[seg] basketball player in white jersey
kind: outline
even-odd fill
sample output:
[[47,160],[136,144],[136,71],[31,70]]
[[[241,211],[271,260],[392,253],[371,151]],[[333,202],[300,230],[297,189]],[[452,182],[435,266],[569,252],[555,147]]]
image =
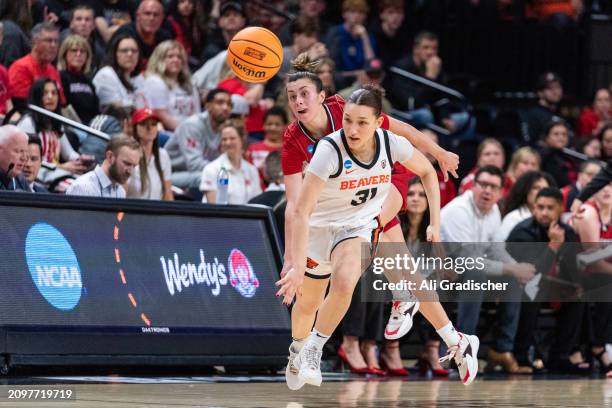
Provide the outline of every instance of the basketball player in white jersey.
[[[354,289],[363,271],[360,254],[363,242],[369,243],[373,255],[381,228],[379,217],[382,205],[389,190],[393,163],[399,162],[421,177],[429,201],[431,223],[427,231],[428,241],[439,242],[440,196],[436,173],[429,161],[405,139],[381,129],[382,89],[372,86],[367,86],[354,92],[347,100],[343,116],[343,128],[322,139],[317,145],[299,193],[299,204],[292,213],[294,267],[277,284],[280,288],[276,296],[284,296],[283,303],[290,304],[296,294],[300,293],[305,274],[313,276],[331,274],[330,291],[318,311],[314,327],[292,363],[299,371],[296,377],[287,376],[290,389],[298,389],[306,383],[317,386],[321,385],[320,361],[324,345],[344,316],[350,304]],[[461,335],[464,341],[459,343],[454,356],[462,377],[469,376],[472,381],[477,371],[477,359],[478,339],[474,336]]]

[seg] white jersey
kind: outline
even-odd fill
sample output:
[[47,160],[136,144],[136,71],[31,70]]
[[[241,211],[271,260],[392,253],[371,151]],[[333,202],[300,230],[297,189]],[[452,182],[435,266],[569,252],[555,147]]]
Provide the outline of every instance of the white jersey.
[[376,151],[370,164],[361,163],[350,151],[343,128],[323,138],[317,143],[314,154],[307,171],[326,181],[310,220],[310,227],[332,226],[360,227],[368,224],[379,215],[384,201],[390,188],[393,163],[409,160],[412,156],[414,149],[408,140],[380,128],[375,131]]

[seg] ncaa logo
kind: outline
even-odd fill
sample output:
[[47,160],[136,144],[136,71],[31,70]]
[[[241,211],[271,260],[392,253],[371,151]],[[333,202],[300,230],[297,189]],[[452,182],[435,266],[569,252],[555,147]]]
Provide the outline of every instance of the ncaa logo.
[[244,297],[249,298],[254,296],[259,284],[259,282],[247,257],[238,249],[233,249],[230,253],[228,260],[230,275],[229,279],[232,286]]
[[347,169],[347,170],[352,168],[352,161],[347,159],[344,163],[344,168]]
[[381,165],[384,170],[386,167],[386,160],[383,159],[381,162]]
[[80,301],[82,290],[82,283],[80,267],[74,251],[64,236],[54,227],[46,223],[37,223],[30,228],[26,237],[25,248],[26,261],[33,281],[40,293],[51,305],[60,310],[67,311],[74,309]]
[[309,144],[307,148],[308,153],[313,154],[314,148],[314,144]]

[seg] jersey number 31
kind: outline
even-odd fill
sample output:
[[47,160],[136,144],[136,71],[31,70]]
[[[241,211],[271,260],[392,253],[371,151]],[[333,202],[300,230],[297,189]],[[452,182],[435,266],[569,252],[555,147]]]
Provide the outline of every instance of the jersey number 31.
[[369,189],[361,190],[356,193],[356,198],[351,201],[351,205],[354,206],[358,206],[364,204],[368,199],[372,199],[376,196],[377,190],[377,188],[373,188]]

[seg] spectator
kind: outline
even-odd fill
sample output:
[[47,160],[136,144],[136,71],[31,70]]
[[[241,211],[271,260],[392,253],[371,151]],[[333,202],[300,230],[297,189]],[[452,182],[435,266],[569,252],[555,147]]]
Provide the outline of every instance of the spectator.
[[601,141],[596,137],[591,138],[583,138],[576,140],[576,150],[581,153],[585,154],[589,159],[600,159],[602,155],[602,150]]
[[[374,84],[380,86],[384,78],[384,67],[382,61],[378,57],[367,61],[362,70],[357,72],[357,80],[349,87],[337,93],[345,99],[346,99],[356,90],[367,84]],[[389,114],[391,113],[392,107],[389,101],[386,97],[383,97],[382,104],[382,112]]]
[[23,169],[23,174],[27,181],[29,187],[32,192],[39,193],[47,193],[48,191],[46,187],[41,183],[37,179],[42,163],[42,144],[40,139],[36,136],[29,136],[28,141],[28,159]]
[[[461,194],[472,189],[475,175],[479,169],[485,166],[494,166],[500,169],[503,169],[505,161],[505,155],[503,147],[497,139],[491,138],[485,138],[479,145],[477,149],[477,161],[476,165],[461,181],[459,188],[459,194]],[[512,186],[512,182],[508,176],[504,175],[503,180],[503,188],[501,194],[501,198],[506,197]]]
[[10,125],[0,126],[0,190],[24,191],[29,192],[30,190],[26,180],[22,173],[28,159],[28,138],[26,134],[14,126]]
[[189,117],[201,111],[199,94],[197,90],[192,84],[186,53],[181,44],[173,40],[161,42],[156,48],[149,61],[144,80],[138,93],[143,95],[144,107],[152,109],[166,131],[174,131],[178,125]]
[[[331,25],[321,17],[326,8],[326,0],[299,0],[299,13],[297,18],[304,18],[316,20],[319,28],[319,35],[321,39],[326,38],[328,32],[331,27]],[[293,38],[291,31],[291,21],[289,21],[283,25],[278,32],[278,36],[284,46],[288,46],[292,44]]]
[[578,122],[578,135],[581,137],[585,137],[589,138],[596,137],[597,133],[604,127],[606,123],[612,119],[612,112],[611,91],[606,88],[601,88],[595,92],[592,104],[592,107],[586,107],[581,113]]
[[[8,72],[5,66],[0,64],[0,120],[3,120],[5,115],[12,109],[12,105],[10,92]],[[4,23],[0,22],[0,50],[4,40]]]
[[139,162],[141,155],[141,147],[137,140],[127,136],[120,136],[111,140],[106,149],[104,162],[93,170],[77,178],[67,189],[66,194],[71,195],[114,198],[126,198],[126,192],[123,186],[129,179]]
[[171,178],[171,166],[170,159],[167,153],[164,149],[159,147],[159,141],[157,128],[159,120],[155,113],[149,109],[140,109],[135,111],[132,117],[132,123],[134,127],[133,134],[140,144],[142,151],[139,164],[135,169],[128,181],[127,197],[158,200],[173,200]]
[[250,18],[250,25],[259,26],[263,27],[275,33],[276,33],[280,30],[287,19],[276,13],[272,12],[273,9],[280,13],[285,13],[287,10],[287,2],[283,0],[270,0],[265,3],[266,7],[262,7],[260,4],[252,2],[246,2],[247,14]]
[[531,171],[538,171],[540,168],[540,157],[537,151],[528,146],[520,148],[513,153],[508,169],[506,173],[506,178],[510,179],[512,186],[524,173]]
[[336,93],[335,76],[335,62],[331,58],[327,57],[322,57],[319,61],[316,71],[317,75],[321,79],[326,96],[327,97],[334,95]]
[[222,89],[214,89],[206,94],[205,112],[191,116],[177,127],[176,131],[167,143],[165,147],[171,159],[173,172],[172,177],[172,184],[182,188],[199,188],[202,170],[207,163],[217,158],[221,154],[219,126],[229,118],[232,108],[232,102],[229,93]]
[[503,208],[502,217],[503,217],[501,226],[495,236],[495,242],[505,242],[508,236],[517,224],[533,215],[537,193],[544,188],[555,186],[555,182],[549,174],[538,171],[529,171],[520,176],[512,187],[504,204]]
[[[426,256],[432,256],[431,245],[427,244],[426,230],[430,224],[430,213],[427,198],[422,184],[419,177],[412,177],[408,183],[408,193],[406,201],[406,210],[398,215],[403,234],[410,253],[415,254],[420,254],[427,252]],[[426,372],[430,369],[435,377],[445,377],[449,375],[449,370],[443,368],[439,361],[439,354],[440,344],[439,337],[431,325],[427,323],[426,327],[420,327],[426,334],[423,348],[418,363],[421,372]],[[399,353],[399,341],[395,344],[389,342],[381,355],[381,359],[386,362],[386,367],[401,366],[401,357]],[[421,273],[425,278],[434,271],[421,269]]]
[[172,34],[161,27],[164,20],[164,11],[163,6],[160,0],[143,0],[140,3],[136,12],[136,17],[135,22],[122,25],[113,35],[113,37],[123,34],[129,34],[136,39],[140,50],[138,68],[143,69],[147,66],[148,60],[153,52],[156,45],[164,41],[173,39]]
[[168,15],[167,20],[174,32],[175,38],[184,48],[190,60],[190,66],[199,67],[203,61],[202,56],[203,50],[206,43],[206,19],[202,2],[194,0],[172,0],[168,8]]
[[[612,362],[605,350],[606,345],[612,342],[612,303],[608,302],[609,298],[609,289],[612,284],[612,263],[609,258],[595,262],[587,267],[585,281],[586,288],[595,300],[592,312],[592,355],[598,360],[601,372],[605,374],[607,378],[612,378]],[[608,245],[612,235],[612,231],[609,227],[612,220],[612,184],[608,185],[594,195],[592,200],[586,203],[583,217],[575,220],[574,225],[585,251],[594,251]]]
[[136,12],[136,7],[137,3],[129,0],[99,0],[91,3],[95,11],[95,23],[98,31],[105,42],[109,42],[116,31],[122,26],[131,22]]
[[[133,137],[133,128],[131,122],[131,118],[133,110],[131,107],[120,107],[112,105],[106,105],[102,110],[100,114],[93,118],[89,125],[93,129],[98,130],[112,137],[123,133],[124,134]],[[88,134],[86,138],[82,140],[80,150],[82,154],[94,155],[96,163],[101,164],[104,159],[106,146],[108,142],[94,135]]]
[[86,39],[79,35],[70,35],[65,39],[60,48],[58,59],[58,66],[67,103],[73,108],[82,123],[88,124],[99,112],[99,103],[92,83],[90,79],[90,73],[92,58],[92,54],[90,46]]
[[[385,82],[385,89],[389,90],[389,98],[394,108],[409,113],[410,121],[414,126],[423,127],[433,123],[437,117],[447,130],[453,131],[461,127],[461,123],[466,121],[464,113],[452,114],[445,108],[433,110],[434,103],[441,99],[440,94],[430,88],[406,79],[395,74],[390,74]],[[413,43],[412,54],[397,60],[393,65],[401,69],[439,83],[446,83],[446,76],[442,68],[443,63],[438,53],[439,41],[438,36],[431,32],[423,31],[416,36]]]
[[312,60],[316,60],[327,55],[327,50],[324,44],[319,41],[319,28],[316,20],[311,18],[299,17],[290,23],[290,30],[293,40],[292,45],[283,47],[283,62],[279,71],[279,75],[286,75],[291,69],[291,61],[296,57],[303,52],[308,52]]
[[[489,351],[488,360],[494,365],[501,365],[507,373],[530,373],[532,368],[519,366],[512,353],[519,318],[521,285],[533,278],[535,270],[532,264],[518,263],[498,244],[494,243],[494,237],[501,224],[501,218],[497,204],[502,188],[503,173],[501,169],[495,166],[487,165],[479,169],[475,174],[473,188],[456,198],[444,207],[441,212],[441,237],[443,242],[456,243],[457,250],[448,253],[454,257],[461,256],[484,257],[484,270],[469,270],[462,274],[461,280],[485,281],[486,277],[507,283],[507,289],[504,293],[505,301],[498,304],[498,313],[494,329],[494,342]],[[485,291],[465,291],[458,294],[458,319],[457,330],[463,332],[476,332],[481,306],[485,295]]]
[[61,32],[60,38],[61,44],[70,35],[79,35],[86,39],[91,49],[91,63],[92,71],[95,71],[102,66],[102,62],[106,52],[106,44],[96,31],[94,19],[94,10],[92,6],[85,4],[80,4],[73,8],[70,14],[70,23],[69,27]]
[[403,25],[405,14],[405,6],[403,0],[382,0],[380,4],[378,17],[370,30],[374,37],[378,48],[378,57],[382,60],[385,65],[390,66],[401,56],[405,55],[409,52],[410,34],[407,28]]
[[269,109],[264,116],[264,131],[265,135],[263,141],[250,144],[247,148],[245,158],[259,170],[262,186],[264,185],[264,174],[263,174],[266,158],[271,152],[280,151],[284,132],[288,124],[288,119],[286,113],[282,108],[276,106]]
[[523,112],[523,119],[524,123],[523,130],[523,135],[524,141],[530,145],[535,146],[541,136],[544,132],[546,125],[556,118],[561,118],[559,105],[563,97],[563,89],[561,79],[556,73],[550,72],[546,72],[539,76],[536,83],[536,88],[538,100],[536,105],[529,108]]
[[[87,171],[87,167],[93,162],[93,157],[80,155],[71,145],[61,124],[40,114],[32,112],[23,116],[18,125],[21,130],[28,134],[38,136],[42,143],[42,162],[57,168],[53,170],[43,168],[39,175],[40,180],[47,184],[55,181],[59,177],[64,177],[67,173],[73,175],[82,174]],[[41,107],[53,113],[60,114],[59,93],[55,80],[45,78],[35,81],[31,88],[28,103]]]
[[203,202],[213,203],[217,203],[217,178],[221,169],[227,170],[229,176],[228,193],[228,204],[245,204],[252,198],[258,195],[262,192],[259,182],[259,175],[256,167],[246,161],[243,157],[246,139],[242,124],[234,121],[228,121],[219,127],[221,138],[221,150],[224,152],[219,157],[206,165],[203,170],[201,178],[200,191],[204,192]]
[[140,87],[143,80],[142,76],[138,76],[137,68],[140,50],[136,38],[132,35],[127,33],[125,34],[117,33],[111,41],[108,48],[105,66],[97,72],[93,79],[96,95],[98,96],[101,108],[107,105],[114,105],[122,107],[133,107],[135,104],[134,92],[136,88]]
[[32,85],[37,79],[45,77],[54,80],[58,86],[61,105],[65,105],[65,100],[61,84],[60,74],[56,68],[52,64],[57,57],[59,42],[59,31],[54,25],[47,23],[39,23],[32,30],[32,49],[31,53],[19,59],[12,64],[9,69],[9,84],[13,100],[13,104],[17,107],[21,107],[25,105],[28,94]]
[[608,123],[600,130],[597,136],[601,143],[601,160],[610,160],[612,157],[612,123]]
[[342,85],[346,86],[351,83],[351,79],[354,79],[354,71],[363,69],[367,60],[375,58],[376,54],[376,45],[373,38],[368,32],[364,26],[369,10],[368,3],[364,0],[344,0],[342,4],[342,11],[343,23],[332,28],[329,33],[326,42],[329,46],[329,52],[330,56],[336,63],[336,70],[349,75],[344,81]]
[[63,28],[67,27],[70,21],[70,11],[80,2],[85,2],[82,0],[38,0],[32,3],[32,12],[36,21],[43,21],[51,23]]
[[0,9],[0,20],[4,26],[4,37],[5,41],[0,45],[0,63],[6,67],[10,67],[14,62],[30,53],[31,49],[30,33],[33,25],[33,21],[29,2],[25,1],[12,1],[8,0],[2,2]]
[[[264,179],[267,185],[265,192],[280,191],[284,192],[285,190],[284,180],[281,163],[281,156],[280,151],[274,151],[269,153],[266,157],[264,165]],[[283,214],[284,217],[284,211]]]
[[[579,282],[576,267],[576,247],[577,237],[572,228],[560,221],[562,210],[562,196],[559,190],[551,187],[542,189],[536,197],[534,215],[518,224],[509,235],[507,241],[511,243],[529,243],[529,245],[508,244],[508,249],[518,262],[530,262],[535,265],[537,273],[541,275],[541,282],[553,273],[559,279],[575,283]],[[572,352],[578,344],[586,305],[578,299],[564,296],[558,314],[548,361],[549,369],[575,373],[587,373],[590,367],[582,358],[580,352]],[[515,349],[521,363],[530,365],[537,369],[543,369],[543,362],[537,361],[540,353],[536,352],[536,361],[531,361],[528,356],[529,349],[535,342],[541,295],[536,295],[535,302],[529,302],[526,297],[522,304],[521,315]],[[558,301],[550,291],[547,297]]]
[[574,200],[579,196],[582,190],[595,176],[601,169],[601,165],[599,161],[593,160],[586,160],[580,164],[576,182],[573,184],[565,186],[561,190],[563,197],[563,207],[564,211],[570,211]]
[[[263,130],[264,115],[269,103],[274,103],[267,100],[263,99],[264,93],[264,84],[251,84],[239,78],[231,70],[225,79],[219,82],[218,87],[226,90],[233,96],[240,96],[246,101],[248,108],[244,116],[246,130],[250,140],[256,140],[261,141],[264,135]],[[237,106],[234,103],[234,108]]]
[[559,121],[553,121],[545,128],[542,138],[543,145],[540,149],[540,153],[542,160],[542,170],[551,174],[559,187],[563,187],[576,181],[577,176],[575,164],[574,160],[563,153],[563,149],[567,147],[569,143],[569,129],[565,122]]
[[237,1],[224,1],[220,8],[220,15],[217,24],[217,28],[213,29],[208,36],[207,43],[203,52],[203,60],[207,61],[219,54],[222,51],[226,50],[232,37],[241,30],[247,26],[247,16],[241,3]]

